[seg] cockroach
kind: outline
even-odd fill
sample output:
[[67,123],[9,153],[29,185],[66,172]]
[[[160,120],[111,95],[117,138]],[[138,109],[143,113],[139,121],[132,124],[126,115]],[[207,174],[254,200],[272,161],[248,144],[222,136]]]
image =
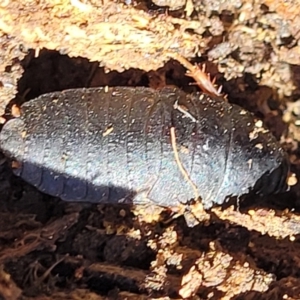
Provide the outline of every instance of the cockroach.
[[68,201],[81,201],[97,203],[124,203],[141,204],[152,203],[167,207],[176,206],[200,197],[205,208],[209,208],[216,204],[222,204],[229,196],[239,196],[251,192],[264,195],[286,191],[286,180],[289,168],[286,155],[273,135],[250,113],[236,105],[230,104],[217,97],[201,93],[187,94],[176,88],[165,88],[159,91],[143,87],[121,87],[103,88],[83,88],[45,94],[22,105],[20,110],[21,116],[10,120],[4,126],[0,135],[0,146],[5,155],[17,162],[14,172],[41,191]]

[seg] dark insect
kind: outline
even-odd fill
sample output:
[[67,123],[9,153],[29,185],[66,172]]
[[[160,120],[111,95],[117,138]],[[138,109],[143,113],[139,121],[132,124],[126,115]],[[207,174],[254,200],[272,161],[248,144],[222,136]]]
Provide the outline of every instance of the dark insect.
[[42,191],[68,201],[106,202],[111,203],[123,202],[137,204],[152,202],[164,206],[176,206],[198,196],[202,198],[204,207],[209,208],[215,203],[221,205],[226,197],[245,194],[250,190],[263,195],[280,192],[286,190],[286,179],[288,171],[288,164],[286,156],[274,137],[257,122],[251,114],[236,106],[201,93],[188,95],[175,88],[168,88],[158,91],[147,88],[116,87],[107,89],[103,88],[75,89],[43,95],[24,104],[21,108],[21,117],[10,120],[4,125],[0,138],[1,148],[6,155],[19,163],[15,173]]

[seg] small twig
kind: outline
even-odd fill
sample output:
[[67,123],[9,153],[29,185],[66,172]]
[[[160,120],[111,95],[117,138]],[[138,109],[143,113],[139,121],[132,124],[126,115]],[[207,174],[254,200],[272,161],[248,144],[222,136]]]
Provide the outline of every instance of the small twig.
[[178,104],[178,100],[174,103],[173,107],[179,111],[184,115],[189,118],[194,122],[196,123],[199,121],[189,113],[185,108]]
[[44,272],[42,276],[37,279],[37,281],[33,284],[37,286],[41,284],[42,284],[43,281],[49,276],[51,272],[55,267],[66,259],[69,255],[67,254],[65,255],[61,258],[58,260]]
[[197,188],[197,187],[190,178],[187,172],[183,166],[180,160],[176,145],[176,141],[175,128],[173,127],[170,128],[171,142],[174,153],[175,159],[178,166],[185,179],[192,187],[194,191],[195,196],[195,200],[199,198],[199,194]]

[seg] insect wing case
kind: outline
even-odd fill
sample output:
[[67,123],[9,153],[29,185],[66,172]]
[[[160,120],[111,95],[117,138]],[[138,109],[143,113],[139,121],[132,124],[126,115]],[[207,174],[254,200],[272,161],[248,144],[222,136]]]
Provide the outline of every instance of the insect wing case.
[[[71,201],[145,203],[151,201],[164,206],[171,206],[186,202],[199,194],[205,207],[209,208],[215,203],[221,204],[227,196],[246,194],[251,187],[264,194],[281,191],[286,188],[285,182],[288,169],[285,155],[273,136],[256,127],[252,115],[238,107],[202,94],[187,95],[177,89],[168,88],[158,91],[147,88],[116,87],[107,89],[101,88],[77,89],[45,94],[22,105],[21,117],[9,121],[4,125],[0,138],[1,147],[6,155],[20,162],[16,173],[43,192]],[[171,127],[175,129],[176,144],[171,142]]]

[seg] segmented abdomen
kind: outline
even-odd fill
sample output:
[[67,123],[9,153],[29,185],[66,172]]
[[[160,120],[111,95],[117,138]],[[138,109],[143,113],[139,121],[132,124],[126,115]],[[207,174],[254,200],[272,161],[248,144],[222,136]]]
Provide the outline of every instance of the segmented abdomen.
[[[126,201],[136,203],[145,203],[151,201],[164,206],[176,205],[180,202],[184,203],[197,195],[201,195],[205,207],[210,207],[213,203],[223,203],[225,196],[245,194],[265,173],[269,173],[278,168],[283,179],[286,175],[285,155],[272,135],[256,128],[253,116],[238,107],[202,94],[187,95],[177,89],[168,88],[160,91],[156,91],[148,88],[131,88],[120,87],[107,89],[101,88],[79,89],[47,94],[23,104],[21,118],[9,121],[3,128],[0,139],[1,147],[8,156],[15,158],[23,164],[18,171],[21,177],[42,191],[71,201],[108,202]],[[280,190],[284,188],[284,181],[277,180],[273,190]],[[176,139],[176,145],[171,140],[171,136]],[[250,135],[255,131],[256,137]],[[174,135],[170,133],[174,127]]]

